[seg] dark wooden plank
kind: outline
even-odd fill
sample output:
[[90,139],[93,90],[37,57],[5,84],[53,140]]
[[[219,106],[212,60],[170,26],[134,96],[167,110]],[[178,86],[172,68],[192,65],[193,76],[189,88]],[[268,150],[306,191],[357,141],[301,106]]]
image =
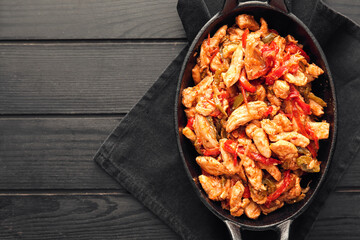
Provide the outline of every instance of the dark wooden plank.
[[[178,239],[177,235],[154,215],[146,209],[128,193],[113,193],[83,194],[79,193],[65,194],[18,194],[14,195],[0,194],[0,216],[2,220],[0,227],[0,239],[7,239],[112,239]],[[329,240],[348,239],[357,239],[360,234],[360,204],[354,204],[360,201],[360,193],[335,193],[328,199],[315,224],[310,234],[310,239],[315,240],[325,239]]]
[[116,182],[101,169],[97,165],[93,160],[94,155],[103,142],[120,120],[119,118],[51,118],[43,119],[25,118],[15,119],[0,119],[0,156],[0,189],[111,189],[117,189],[122,188]]
[[146,209],[130,195],[122,193],[106,195],[100,194],[94,195],[69,194],[61,195],[54,194],[44,195],[36,195],[20,194],[13,196],[0,196],[0,215],[1,219],[0,230],[0,239],[79,239],[77,240],[88,239],[178,239],[178,236],[167,226],[154,215]]
[[0,114],[40,114],[63,113],[69,114],[78,113],[123,113],[128,111],[141,97],[177,55],[185,45],[185,42],[116,43],[112,42],[98,43],[57,43],[39,44],[30,42],[22,44],[16,43],[6,43],[0,44],[0,77],[1,81],[0,94]]
[[358,24],[360,24],[360,1],[356,0],[325,0],[323,1],[335,10],[350,18],[352,20]]
[[[72,118],[6,118],[0,119],[0,166],[0,189],[114,189],[121,187],[96,165],[92,160],[95,153],[112,130],[120,121],[120,117],[115,117],[101,118],[103,117],[87,118],[76,117]],[[340,182],[338,188],[360,188],[360,162],[355,160]]]
[[314,240],[343,239],[348,239],[346,240],[355,239],[359,239],[360,233],[360,208],[358,203],[360,202],[360,193],[356,192],[352,193],[343,192],[339,193],[332,194],[325,204],[317,219],[311,232],[308,239]]
[[120,1],[112,0],[108,1],[96,0],[87,1],[61,0],[2,0],[0,3],[0,20],[1,24],[0,33],[0,39],[102,39],[165,38],[169,39],[178,38],[185,38],[185,34],[179,17],[176,10],[176,0],[154,0],[150,2],[143,0],[124,0]]

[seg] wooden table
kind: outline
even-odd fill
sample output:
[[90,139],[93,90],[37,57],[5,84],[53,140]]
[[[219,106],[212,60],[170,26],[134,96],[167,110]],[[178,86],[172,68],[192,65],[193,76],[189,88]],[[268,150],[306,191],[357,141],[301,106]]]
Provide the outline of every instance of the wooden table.
[[[176,10],[177,0],[157,0],[153,1],[137,0],[108,1],[96,0],[0,0],[0,7],[0,154],[0,239],[178,239],[177,235],[99,168],[93,161],[93,156],[105,138],[139,99],[186,44],[185,35]],[[329,198],[314,227],[310,239],[360,239],[360,161],[355,161],[340,182],[335,193]],[[359,0],[327,0],[329,4],[359,23],[360,4]]]

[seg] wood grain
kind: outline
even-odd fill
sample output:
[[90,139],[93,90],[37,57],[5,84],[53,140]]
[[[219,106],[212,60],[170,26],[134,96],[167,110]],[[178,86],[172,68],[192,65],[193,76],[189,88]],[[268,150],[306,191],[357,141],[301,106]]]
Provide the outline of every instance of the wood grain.
[[[120,117],[83,117],[61,118],[57,117],[55,118],[6,118],[0,119],[0,165],[3,166],[0,170],[0,189],[4,190],[19,189],[115,189],[122,188],[103,171],[99,168],[93,160],[95,153],[112,130],[120,121]],[[360,161],[354,161],[338,186],[340,188],[360,188]]]
[[0,215],[1,219],[0,228],[0,239],[7,239],[87,239],[178,239],[177,235],[155,216],[147,210],[129,194],[123,193],[116,193],[108,195],[84,195],[80,194],[64,195],[32,195],[0,196]]
[[[29,195],[20,194],[16,195],[8,195],[0,194],[0,215],[1,219],[0,228],[0,239],[17,239],[21,238],[28,239],[178,239],[177,235],[165,225],[155,216],[147,210],[129,194],[113,192],[114,193],[89,194],[85,193]],[[360,222],[359,212],[360,208],[358,204],[353,204],[360,201],[360,193],[336,193],[329,198],[321,212],[310,234],[310,239],[358,239],[360,232],[359,226]]]
[[85,1],[77,0],[2,0],[0,3],[0,20],[1,24],[0,33],[0,39],[14,40],[23,39],[136,39],[157,39],[161,38],[165,39],[184,38],[186,37],[176,10],[176,0],[154,0],[150,2],[143,0],[124,0],[120,1],[112,0],[89,0]]
[[93,161],[93,157],[100,146],[113,129],[119,122],[120,118],[49,118],[43,119],[29,118],[0,119],[0,166],[0,189],[4,190],[7,189],[118,189],[122,187],[118,184],[109,176]]
[[177,55],[185,45],[185,42],[136,42],[126,42],[116,43],[112,42],[96,43],[71,43],[67,42],[57,43],[39,43],[30,42],[26,43],[0,43],[0,77],[1,81],[0,92],[0,114],[41,114],[108,113],[126,113],[141,97]]

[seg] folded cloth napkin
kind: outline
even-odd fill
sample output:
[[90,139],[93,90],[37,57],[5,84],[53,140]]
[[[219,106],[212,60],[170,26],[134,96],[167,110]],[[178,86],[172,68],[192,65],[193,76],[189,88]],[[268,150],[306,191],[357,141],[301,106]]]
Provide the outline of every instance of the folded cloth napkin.
[[[124,118],[102,145],[94,158],[101,167],[133,195],[184,239],[229,239],[230,237],[224,223],[209,211],[198,198],[193,189],[184,169],[177,147],[174,122],[174,105],[176,88],[180,69],[188,48],[186,47],[167,68],[164,72],[149,90]],[[338,139],[332,165],[326,182],[322,186],[316,198],[307,210],[293,222],[291,230],[291,239],[305,239],[322,206],[346,169],[353,159],[359,156],[360,136],[360,104],[360,72],[358,67],[360,63],[360,28],[353,22],[331,9],[321,1],[306,1],[287,1],[289,9],[305,23],[320,42],[328,60],[335,83],[338,101]],[[191,0],[178,0],[178,11],[189,41],[191,41],[201,27],[221,6],[218,0]]]

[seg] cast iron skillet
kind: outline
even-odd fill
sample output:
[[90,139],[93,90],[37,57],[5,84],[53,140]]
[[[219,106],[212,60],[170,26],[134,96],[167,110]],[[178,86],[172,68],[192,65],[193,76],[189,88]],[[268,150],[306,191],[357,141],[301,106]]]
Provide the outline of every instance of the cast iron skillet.
[[[308,28],[294,15],[288,11],[284,0],[269,0],[268,4],[267,2],[251,1],[238,4],[236,0],[226,0],[222,10],[206,23],[195,38],[189,49],[181,70],[176,96],[175,115],[175,123],[179,150],[189,178],[195,188],[195,191],[206,206],[227,225],[233,239],[241,239],[240,228],[252,230],[261,230],[270,229],[277,230],[280,234],[280,239],[288,239],[290,226],[291,222],[300,214],[305,210],[315,196],[321,184],[324,180],[328,169],[335,145],[337,115],[336,104],[336,100],[333,82],[328,65],[323,52],[320,46]],[[212,36],[223,24],[233,25],[235,17],[243,13],[251,14],[258,20],[262,17],[266,20],[270,28],[277,30],[281,36],[292,35],[304,46],[304,50],[309,54],[311,61],[318,65],[324,70],[324,74],[322,75],[312,83],[312,88],[314,93],[326,101],[328,105],[325,109],[324,119],[330,123],[330,134],[328,139],[320,141],[320,149],[318,153],[318,160],[322,161],[320,173],[306,175],[302,179],[301,184],[304,188],[310,181],[310,190],[304,200],[294,204],[285,206],[266,216],[262,215],[256,220],[249,219],[244,216],[238,217],[234,217],[230,215],[229,211],[222,209],[219,202],[209,200],[198,181],[194,180],[201,174],[201,170],[195,160],[197,154],[191,142],[182,135],[181,130],[186,126],[186,117],[184,112],[184,108],[181,103],[181,93],[183,89],[189,86],[193,86],[191,71],[196,62],[196,57],[194,53],[199,51],[200,45],[210,32]]]

